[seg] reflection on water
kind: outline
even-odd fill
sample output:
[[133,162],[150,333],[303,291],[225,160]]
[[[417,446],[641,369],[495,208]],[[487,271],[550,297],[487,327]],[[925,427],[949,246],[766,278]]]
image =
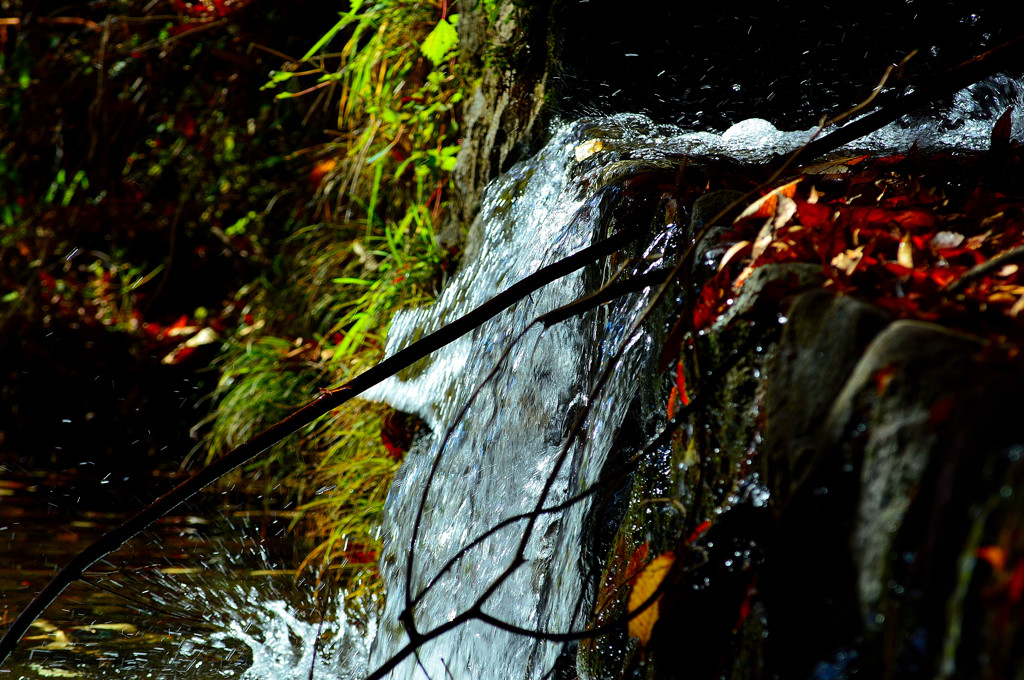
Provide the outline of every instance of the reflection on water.
[[[317,677],[337,677],[345,657],[365,658],[366,651],[359,648],[367,633],[362,625],[342,625],[335,607],[318,607],[315,584],[297,580],[294,569],[299,556],[285,532],[293,512],[258,508],[259,498],[228,499],[223,495],[209,494],[167,519],[90,570],[85,581],[74,584],[35,623],[0,673],[0,678],[166,678],[307,678],[316,653]],[[81,498],[75,490],[103,488],[100,480],[71,475],[13,473],[0,470],[0,622],[11,621],[71,556],[124,519],[126,513],[87,508],[109,506],[111,499]],[[329,612],[327,624],[321,627],[321,609]],[[320,645],[305,644],[319,637]]]

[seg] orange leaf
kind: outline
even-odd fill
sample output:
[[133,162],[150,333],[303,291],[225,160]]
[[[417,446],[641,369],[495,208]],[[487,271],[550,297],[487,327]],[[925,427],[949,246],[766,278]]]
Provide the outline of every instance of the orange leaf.
[[1002,547],[995,545],[989,545],[987,546],[982,546],[977,549],[977,557],[989,563],[994,570],[1000,572],[1004,570],[1006,566],[1007,558],[1006,552]]
[[784,185],[773,190],[752,203],[736,218],[735,222],[748,218],[769,218],[775,216],[779,197],[783,196],[791,199],[795,196],[796,186],[802,179],[798,179]]
[[649,542],[645,542],[636,548],[630,558],[626,568],[626,584],[632,586],[643,570],[643,565],[647,558],[649,551]]
[[[670,551],[663,554],[654,559],[636,578],[628,602],[628,610],[631,614],[640,608],[655,592],[667,576],[674,561],[674,553]],[[659,617],[660,595],[650,606],[629,620],[628,627],[629,635],[637,639],[642,647],[647,645],[650,639],[653,628]]]
[[337,161],[334,159],[325,159],[316,163],[310,173],[310,182],[314,188],[319,186],[324,178],[337,167]]
[[675,385],[671,389],[668,401],[667,408],[667,416],[670,420],[674,417],[675,409],[675,404],[677,397],[678,393],[678,389]]

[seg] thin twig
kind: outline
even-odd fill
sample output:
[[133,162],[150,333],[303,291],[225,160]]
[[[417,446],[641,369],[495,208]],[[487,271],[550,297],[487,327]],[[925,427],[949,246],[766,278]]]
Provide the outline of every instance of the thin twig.
[[833,132],[806,145],[802,151],[805,158],[812,158],[827,153],[865,136],[930,103],[952,95],[969,86],[1008,68],[1018,66],[1024,47],[1024,35],[1020,35],[986,52],[915,85],[912,91],[905,89],[890,103],[884,105],[874,112],[853,121]]
[[695,407],[695,401],[679,409],[676,417],[645,447],[617,468],[606,474],[604,478],[581,492],[555,505],[546,507],[539,511],[533,511],[510,516],[492,526],[465,545],[444,564],[438,570],[424,588],[412,601],[413,605],[417,605],[437,582],[439,578],[452,569],[468,552],[488,538],[510,525],[524,521],[535,515],[551,514],[563,511],[601,491],[605,490],[622,481],[635,467],[640,461],[669,443],[672,437],[683,421],[684,417],[689,415]]
[[[639,276],[617,285],[606,285],[596,292],[544,314],[534,319],[510,341],[489,372],[466,401],[453,419],[437,447],[438,453],[434,459],[424,487],[413,529],[406,567],[405,592],[407,610],[404,619],[411,633],[415,632],[414,618],[411,611],[441,575],[454,564],[454,559],[449,561],[424,589],[414,597],[411,592],[412,575],[417,541],[427,494],[439,468],[443,452],[455,429],[484,387],[495,377],[511,351],[526,334],[537,325],[543,325],[545,329],[578,314],[585,312],[620,296],[663,281],[668,271],[660,270]],[[456,556],[461,556],[469,547],[464,547]],[[528,519],[530,514],[526,513],[520,519]],[[488,531],[480,540],[490,536]],[[479,541],[475,541],[470,545],[476,545]],[[508,525],[503,522],[502,527]]]
[[957,293],[968,284],[1011,263],[1024,258],[1024,245],[1005,251],[973,267],[950,284],[944,291],[949,294]]

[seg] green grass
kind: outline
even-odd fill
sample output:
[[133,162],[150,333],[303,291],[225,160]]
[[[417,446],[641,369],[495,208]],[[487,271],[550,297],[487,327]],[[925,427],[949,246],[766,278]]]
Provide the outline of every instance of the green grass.
[[[316,395],[318,389],[338,385],[383,359],[384,336],[395,310],[427,304],[435,298],[453,264],[453,253],[437,244],[436,231],[446,218],[457,145],[459,103],[470,82],[459,73],[450,16],[442,18],[439,6],[396,0],[355,4],[302,59],[286,63],[272,74],[266,87],[280,99],[306,98],[312,107],[331,105],[338,110],[338,128],[331,143],[309,151],[312,180],[318,183],[317,199],[311,210],[315,222],[297,230],[280,245],[270,273],[254,287],[245,318],[221,360],[216,412],[209,426],[209,456],[217,456]],[[358,399],[274,448],[233,480],[287,489],[302,510],[295,526],[313,545],[302,566],[343,585],[350,594],[377,593],[376,558],[380,548],[380,515],[398,461],[381,444],[381,424],[390,408]]]

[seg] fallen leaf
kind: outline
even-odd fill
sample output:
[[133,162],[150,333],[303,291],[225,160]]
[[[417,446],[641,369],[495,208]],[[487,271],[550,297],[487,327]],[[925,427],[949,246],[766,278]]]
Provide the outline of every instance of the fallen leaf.
[[900,240],[897,251],[897,261],[900,265],[912,270],[914,266],[912,247],[909,234],[906,235]]
[[743,240],[732,245],[723,256],[718,268],[719,272],[727,266],[727,265],[736,255],[747,247],[751,245],[751,241]]
[[197,333],[186,341],[183,346],[192,348],[216,342],[219,338],[218,334],[211,328],[207,327],[204,327]]
[[836,255],[831,261],[831,265],[838,270],[844,272],[847,276],[851,275],[863,258],[865,245],[861,245],[854,249],[850,249]]
[[690,399],[687,393],[684,368],[682,360],[677,364],[677,374],[676,385],[678,388],[679,396],[684,406],[689,405]]
[[[639,609],[653,595],[664,580],[674,562],[674,553],[670,551],[663,554],[654,559],[635,579],[628,603],[628,610],[631,615]],[[648,644],[653,628],[659,617],[660,595],[653,603],[641,612],[629,619],[628,630],[630,636],[637,639],[642,648]]]
[[1012,318],[1017,318],[1021,311],[1024,311],[1024,295],[1022,295],[1014,304],[1010,309],[1008,313]]
[[930,241],[931,247],[936,250],[940,250],[956,248],[963,244],[965,239],[964,235],[956,232],[946,231],[939,231],[934,234]]
[[337,167],[337,161],[334,159],[325,159],[316,163],[311,171],[309,176],[310,182],[314,188],[319,187],[324,178]]
[[747,218],[766,218],[775,217],[780,195],[790,199],[795,196],[796,190],[796,185],[802,180],[800,178],[774,189],[749,205],[734,221],[734,223]]
[[597,139],[584,142],[575,147],[574,154],[577,162],[581,162],[605,149],[602,141]]

